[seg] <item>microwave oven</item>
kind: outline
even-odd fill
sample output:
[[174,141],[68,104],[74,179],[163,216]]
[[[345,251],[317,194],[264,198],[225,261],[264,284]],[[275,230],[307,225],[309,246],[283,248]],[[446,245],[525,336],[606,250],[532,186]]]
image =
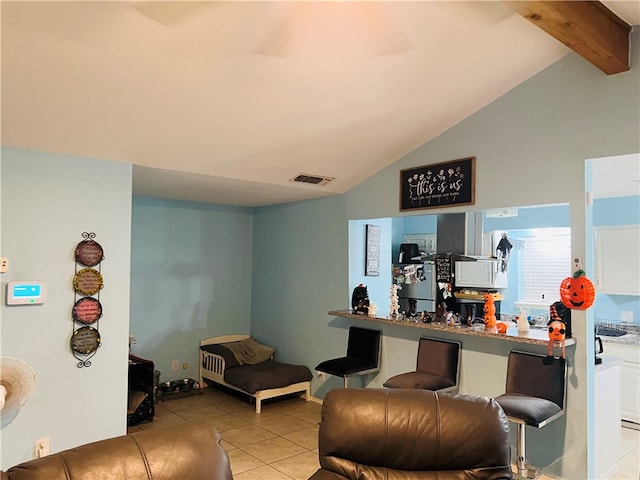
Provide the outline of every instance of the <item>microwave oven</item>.
[[493,289],[502,289],[507,288],[508,284],[507,272],[502,272],[500,268],[500,261],[491,259],[479,259],[474,261],[456,261],[454,269],[454,285],[457,287],[471,287]]

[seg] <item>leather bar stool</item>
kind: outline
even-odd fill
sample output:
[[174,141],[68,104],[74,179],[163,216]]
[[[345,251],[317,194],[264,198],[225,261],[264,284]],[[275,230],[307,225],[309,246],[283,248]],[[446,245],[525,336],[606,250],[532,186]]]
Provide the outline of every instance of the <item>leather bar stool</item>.
[[389,388],[402,388],[423,389],[441,392],[451,392],[457,389],[459,381],[460,342],[424,338],[420,338],[418,348],[416,370],[396,375],[388,379],[382,386]]
[[381,345],[381,331],[352,326],[349,329],[348,342],[346,356],[328,360],[322,362],[315,367],[316,371],[325,373],[336,376],[342,377],[344,381],[344,388],[348,388],[348,377],[354,375],[363,375],[374,372],[379,371],[379,364]]
[[495,398],[503,409],[509,420],[517,425],[517,473],[516,478],[536,478],[540,472],[539,468],[528,465],[526,461],[525,426],[541,428],[565,414],[566,394],[566,360],[562,358],[553,358],[550,363],[548,357],[537,354],[515,351],[510,351],[508,360],[506,386],[505,393]]

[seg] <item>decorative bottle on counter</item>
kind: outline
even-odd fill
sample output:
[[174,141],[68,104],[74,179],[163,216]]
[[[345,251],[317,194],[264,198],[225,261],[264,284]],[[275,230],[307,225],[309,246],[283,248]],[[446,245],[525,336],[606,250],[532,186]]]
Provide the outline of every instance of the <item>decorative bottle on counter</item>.
[[524,309],[520,309],[519,316],[518,314],[517,321],[517,328],[518,332],[528,332],[530,328],[527,318],[526,311],[525,313]]

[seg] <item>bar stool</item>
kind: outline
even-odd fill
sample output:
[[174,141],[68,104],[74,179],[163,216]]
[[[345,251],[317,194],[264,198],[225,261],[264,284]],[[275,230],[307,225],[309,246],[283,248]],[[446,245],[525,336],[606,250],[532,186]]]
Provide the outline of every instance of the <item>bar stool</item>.
[[378,371],[379,365],[381,338],[381,331],[351,326],[349,330],[347,350],[346,356],[328,360],[322,362],[315,367],[316,371],[325,373],[336,376],[342,377],[344,381],[344,388],[348,388],[348,377],[352,375],[362,375]]
[[542,469],[528,465],[526,461],[525,434],[525,425],[541,428],[565,414],[566,392],[566,360],[562,358],[553,358],[551,363],[546,356],[537,354],[515,351],[510,351],[508,359],[506,387],[506,392],[495,399],[503,409],[509,421],[517,424],[517,471],[516,478],[527,479],[537,478]]
[[416,367],[415,371],[403,373],[393,376],[382,385],[388,388],[400,388],[423,389],[441,392],[452,392],[458,388],[459,380],[459,369],[461,346],[460,342],[424,338],[420,338],[418,348]]

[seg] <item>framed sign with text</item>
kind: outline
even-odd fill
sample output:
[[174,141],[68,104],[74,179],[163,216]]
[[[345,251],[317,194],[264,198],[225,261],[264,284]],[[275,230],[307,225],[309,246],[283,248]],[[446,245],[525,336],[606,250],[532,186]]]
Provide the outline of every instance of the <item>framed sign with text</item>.
[[400,170],[400,210],[424,209],[463,205],[472,205],[475,201],[475,156],[452,161]]
[[381,227],[377,225],[366,224],[366,240],[365,263],[365,276],[379,276],[380,270],[380,237]]

